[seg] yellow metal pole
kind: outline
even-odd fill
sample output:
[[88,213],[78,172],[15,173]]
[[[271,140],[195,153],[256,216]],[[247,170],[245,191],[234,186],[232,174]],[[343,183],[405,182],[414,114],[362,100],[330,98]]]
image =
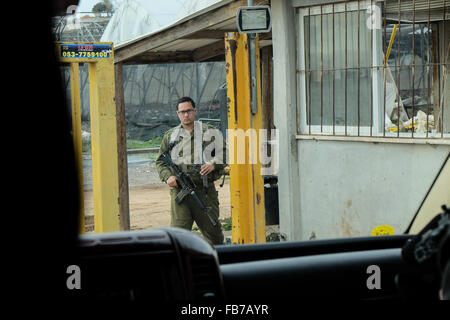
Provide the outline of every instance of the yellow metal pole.
[[[115,77],[113,44],[101,42],[95,43],[73,42],[56,42],[57,51],[60,61],[67,63],[88,63],[89,67],[90,97],[91,139],[94,210],[94,231],[98,233],[116,231],[120,231],[120,224],[118,164],[118,158],[115,92]],[[81,117],[80,120],[74,120],[80,127],[80,143],[77,150],[81,150]],[[78,82],[80,77],[75,75],[76,66],[71,73],[71,78]],[[80,161],[78,169],[82,178],[82,167]],[[78,92],[75,88],[71,93]],[[77,116],[82,117],[79,112]]]
[[75,62],[70,64],[70,73],[71,95],[72,123],[72,131],[75,150],[77,171],[78,171],[79,189],[79,195],[80,199],[79,208],[80,208],[79,215],[80,220],[79,223],[79,233],[81,234],[85,233],[84,199],[83,175],[82,152],[81,122],[81,110],[80,91],[79,64]]
[[225,38],[226,70],[228,113],[228,136],[230,171],[230,187],[232,222],[232,243],[238,244],[255,243],[261,243],[265,242],[264,188],[261,173],[261,163],[258,155],[260,150],[259,131],[262,127],[259,56],[258,40],[256,41],[257,91],[257,97],[258,111],[252,115],[250,104],[251,97],[250,86],[249,45],[247,35],[236,33],[226,33]]
[[114,98],[115,92],[114,71],[113,56],[112,53],[109,59],[101,60],[94,63],[89,63],[90,99],[91,135],[92,161],[93,183],[94,215],[94,231],[98,233],[116,231],[120,230],[119,192],[118,181],[117,129],[116,120],[116,108]]
[[385,58],[384,64],[384,68],[386,67],[390,54],[394,39],[395,39],[396,29],[397,31],[398,24],[394,24],[394,27],[391,36],[387,51]]

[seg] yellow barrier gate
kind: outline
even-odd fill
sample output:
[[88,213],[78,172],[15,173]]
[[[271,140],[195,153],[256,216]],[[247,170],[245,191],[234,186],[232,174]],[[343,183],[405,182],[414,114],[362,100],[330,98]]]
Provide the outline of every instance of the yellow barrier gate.
[[61,62],[70,64],[73,137],[74,141],[80,185],[81,210],[80,215],[80,232],[84,233],[85,228],[84,219],[83,175],[82,156],[80,88],[79,77],[79,63],[88,63],[89,71],[91,138],[94,211],[94,232],[99,233],[120,230],[119,192],[118,175],[117,130],[116,118],[114,56],[112,43],[101,43],[57,42],[56,45],[59,58]]

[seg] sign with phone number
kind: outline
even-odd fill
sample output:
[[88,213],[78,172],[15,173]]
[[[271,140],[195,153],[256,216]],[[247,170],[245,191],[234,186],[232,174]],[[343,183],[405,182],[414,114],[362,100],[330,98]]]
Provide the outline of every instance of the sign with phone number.
[[88,59],[105,59],[110,58],[111,52],[112,54],[112,49],[111,45],[105,44],[61,44],[60,57],[65,59],[69,58]]

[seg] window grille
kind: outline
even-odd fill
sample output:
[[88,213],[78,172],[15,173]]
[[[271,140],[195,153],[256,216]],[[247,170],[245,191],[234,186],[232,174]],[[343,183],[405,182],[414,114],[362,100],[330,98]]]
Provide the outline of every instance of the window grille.
[[393,0],[387,1],[361,0],[327,4],[297,9],[297,27],[298,35],[297,58],[298,92],[298,134],[421,138],[450,138],[449,66],[450,0]]

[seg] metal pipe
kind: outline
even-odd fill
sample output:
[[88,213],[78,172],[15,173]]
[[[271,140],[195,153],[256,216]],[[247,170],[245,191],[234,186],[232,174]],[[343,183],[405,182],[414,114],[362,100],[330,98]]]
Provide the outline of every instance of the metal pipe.
[[251,103],[251,111],[253,115],[257,113],[258,110],[257,101],[256,82],[257,84],[256,73],[256,43],[255,45],[256,34],[253,33],[248,35],[249,46],[250,66],[250,75]]
[[412,75],[412,113],[411,117],[412,121],[411,133],[412,139],[414,136],[414,128],[415,100],[415,65],[414,67],[415,61],[415,0],[413,0],[413,18],[412,25],[413,29],[412,32],[412,71],[411,69]]
[[[251,106],[251,112],[253,115],[257,113],[258,109],[257,103],[257,99],[256,82],[257,82],[256,75],[256,47],[255,42],[256,36],[255,32],[248,35],[249,47],[250,69],[250,78],[251,102],[250,100]],[[253,6],[253,0],[248,0],[247,2],[248,6]]]
[[430,96],[431,98],[430,77],[430,48],[429,44],[430,38],[430,33],[431,29],[430,22],[430,0],[428,0],[428,9],[427,38],[427,93],[428,91],[427,98],[427,109],[426,130],[426,136],[428,139],[429,123],[429,115],[430,111],[429,109],[431,101]]
[[308,27],[308,72],[309,76],[308,81],[309,88],[308,93],[308,102],[309,110],[308,108],[309,126],[309,134],[311,134],[311,76],[312,78],[311,69],[311,21],[310,8],[308,8],[308,22],[309,20]]
[[[446,0],[443,0],[443,15],[442,30],[443,28],[442,37],[443,50],[442,61],[442,70],[444,71],[445,70],[444,66],[446,65],[447,61],[447,57],[446,50],[448,45],[445,42],[445,32],[446,12],[445,8]],[[441,133],[441,138],[443,138],[444,128],[444,114],[445,100],[443,95],[442,100],[441,116],[440,119],[441,123],[440,127]],[[444,92],[445,88],[443,85],[442,89],[442,93],[440,94],[445,95],[446,93]],[[445,76],[444,72],[443,71],[442,78],[444,82],[445,80]]]
[[[390,48],[392,47],[393,41],[393,35],[397,27],[397,24],[394,25],[394,29],[392,32],[389,45],[389,49],[386,51],[386,43],[384,40],[384,50],[382,51],[386,52],[386,55],[385,61],[383,69],[383,83],[384,89],[383,110],[383,121],[382,119],[383,127],[383,137],[385,136],[386,128],[385,122],[386,112],[386,73],[385,68],[387,64],[388,58],[390,54]],[[384,14],[383,12],[384,26],[384,39],[388,38],[387,37],[387,33],[386,29],[387,29],[386,9],[386,5],[384,4],[383,4],[383,8]],[[389,117],[391,116],[390,114]]]
[[400,49],[401,49],[400,43],[401,37],[401,10],[400,12],[401,4],[401,0],[398,0],[398,26],[399,30],[398,37],[398,63],[397,84],[397,137],[401,136],[400,135],[400,102],[401,98],[400,91],[401,90],[400,83],[401,62],[400,57],[401,57],[401,53]]
[[358,136],[360,136],[360,71],[361,73],[360,66],[360,0],[358,0],[358,30],[357,35],[358,39],[357,43],[358,43],[357,47],[358,67],[358,95],[357,93],[358,101]]
[[321,63],[320,84],[321,89],[320,92],[321,92],[320,99],[320,131],[322,134],[323,130],[323,6],[320,6],[320,21],[321,25],[320,30],[320,59]]
[[[370,75],[370,136],[374,135],[373,134],[372,130],[373,124],[373,69],[369,69]],[[368,63],[370,68],[373,64],[373,31],[374,27],[370,28],[370,53],[371,61]],[[371,0],[370,7],[372,11],[373,9],[373,0]]]
[[345,3],[345,41],[344,39],[345,47],[344,55],[345,57],[345,96],[344,98],[345,102],[344,109],[345,107],[345,112],[344,116],[345,120],[345,135],[347,135],[347,87],[348,77],[348,73],[347,66],[348,68],[347,53],[347,3]]
[[332,100],[332,115],[333,127],[332,132],[333,130],[333,135],[335,135],[335,18],[335,8],[333,3],[332,5],[332,65],[333,63],[332,72],[332,89],[333,93]]

